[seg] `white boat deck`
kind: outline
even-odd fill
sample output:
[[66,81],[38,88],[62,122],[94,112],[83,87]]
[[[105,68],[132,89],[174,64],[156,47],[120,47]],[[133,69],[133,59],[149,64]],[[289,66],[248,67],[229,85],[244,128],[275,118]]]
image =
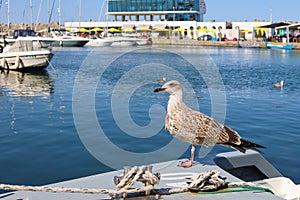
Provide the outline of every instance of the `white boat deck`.
[[[190,168],[177,167],[178,161],[169,161],[167,162],[153,164],[153,173],[159,172],[161,176],[160,184],[155,186],[155,189],[185,187],[186,177],[192,177],[202,172],[206,172],[210,170],[218,170],[221,172],[220,177],[226,177],[226,182],[239,182],[241,180],[225,171],[212,162],[203,161],[204,164],[196,163],[196,165]],[[188,192],[161,196],[162,199],[205,199],[203,200],[212,199],[220,199],[227,200],[239,199],[256,200],[261,199],[266,200],[270,199],[274,200],[283,198],[281,198],[265,191],[245,191],[239,192],[213,194],[200,194]],[[110,199],[109,195],[91,194],[63,193],[30,192],[18,191],[14,192],[11,192],[0,194],[0,199],[7,200],[21,200],[44,199],[42,200],[69,199],[75,200],[84,199],[94,200],[105,199]],[[81,188],[100,189],[116,189],[114,182],[114,176],[120,176],[124,170],[120,170],[91,176],[62,182],[48,185],[48,186],[55,187]],[[128,198],[131,199],[155,199],[153,195],[152,197],[142,197]],[[251,152],[249,154],[254,154],[260,155],[260,154]],[[137,184],[137,187],[142,186]]]

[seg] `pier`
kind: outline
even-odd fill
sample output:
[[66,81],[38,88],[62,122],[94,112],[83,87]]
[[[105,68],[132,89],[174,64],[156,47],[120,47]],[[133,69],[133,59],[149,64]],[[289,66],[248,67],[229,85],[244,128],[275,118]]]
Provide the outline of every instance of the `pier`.
[[[187,38],[182,39],[176,38],[169,38],[171,39],[163,38],[152,38],[152,41],[154,45],[172,45],[191,46],[203,46],[222,47],[227,47],[238,48],[238,41],[204,41],[194,40]],[[300,43],[288,43],[294,45],[293,50],[300,50]],[[265,46],[265,42],[261,41],[260,42],[256,42],[260,44],[260,48],[268,48]],[[253,41],[243,41],[243,43],[248,44],[252,44],[255,42]],[[279,43],[271,42],[271,44],[285,44],[283,43]]]

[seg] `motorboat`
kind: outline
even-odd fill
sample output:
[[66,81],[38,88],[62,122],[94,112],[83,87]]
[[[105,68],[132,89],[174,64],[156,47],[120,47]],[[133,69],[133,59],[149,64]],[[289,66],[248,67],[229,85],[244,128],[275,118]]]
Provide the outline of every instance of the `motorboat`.
[[38,41],[42,47],[50,47],[48,46],[57,47],[83,47],[86,43],[90,42],[88,38],[81,37],[72,35],[69,33],[60,34],[61,32],[58,34],[53,31],[50,32],[52,36],[40,36],[35,32],[32,30],[15,30],[14,33],[13,38],[6,38],[7,43],[9,44],[13,44],[16,40],[18,38],[27,38],[27,40],[31,40]]
[[238,47],[243,48],[260,48],[260,44],[258,43],[250,43],[242,42],[238,41]]
[[37,41],[23,37],[18,37],[12,45],[7,45],[3,48],[4,47],[0,48],[1,53],[0,54],[0,68],[7,70],[24,70],[41,69],[45,68],[49,65],[53,55],[50,48],[42,48]]
[[88,38],[79,37],[75,36],[66,35],[62,35],[60,36],[46,37],[41,39],[41,42],[45,44],[51,42],[51,46],[54,47],[82,47],[90,41]]
[[133,37],[123,36],[114,36],[110,37],[103,37],[92,39],[85,45],[88,46],[139,46],[152,44],[150,38]]
[[101,37],[97,37],[97,38],[90,39],[90,41],[85,45],[88,46],[111,46],[112,43],[106,39]]
[[39,37],[33,37],[34,40],[38,40],[43,47],[51,46],[52,47],[82,47],[87,43],[89,42],[89,39],[87,38],[76,36],[71,35],[69,34],[65,34],[59,35],[51,31],[51,36]]
[[[236,151],[221,153],[213,158],[196,159],[194,165],[189,168],[178,167],[178,162],[183,160],[174,160],[151,164],[144,166],[133,166],[118,170],[65,181],[37,187],[0,184],[0,189],[10,190],[12,191],[0,194],[0,198],[4,200],[21,199],[117,199],[123,199],[128,197],[130,199],[192,199],[222,199],[226,200],[237,199],[264,199],[268,200],[293,199],[300,199],[300,185],[296,185],[289,178],[285,177],[276,169],[259,153],[255,151],[249,150],[244,154]],[[122,188],[125,182],[130,182],[129,187]],[[212,185],[216,186],[216,188],[207,187]],[[134,185],[132,180],[136,180]]]

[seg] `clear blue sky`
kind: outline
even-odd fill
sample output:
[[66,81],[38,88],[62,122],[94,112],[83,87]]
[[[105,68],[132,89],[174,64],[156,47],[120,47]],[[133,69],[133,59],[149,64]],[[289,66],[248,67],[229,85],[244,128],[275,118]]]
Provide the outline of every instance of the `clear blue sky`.
[[[300,21],[300,0],[253,0],[249,1],[233,0],[206,0],[207,12],[204,17],[204,21],[209,21],[213,19],[217,21],[229,21],[244,20],[253,21],[254,18],[269,20],[270,18],[270,8],[272,11],[273,21],[284,21],[282,20]],[[106,6],[104,1],[104,6],[103,4],[103,0],[82,0],[81,21],[96,20],[105,20],[105,16]],[[11,0],[11,8],[10,21],[20,23],[24,21],[24,23],[30,23],[30,9],[29,4],[30,0]],[[78,21],[79,17],[80,0],[61,0],[61,22],[68,21]],[[40,16],[38,23],[46,23],[48,19],[48,0],[43,0]],[[0,23],[7,23],[7,7],[6,0],[2,0],[2,3],[0,13]],[[33,22],[37,22],[37,17],[40,4],[40,0],[32,0],[33,4]],[[59,0],[55,0],[55,4],[51,20],[55,22],[58,21],[58,16],[57,9]],[[103,5],[102,13],[100,16],[100,12]],[[51,0],[51,7],[53,1]]]

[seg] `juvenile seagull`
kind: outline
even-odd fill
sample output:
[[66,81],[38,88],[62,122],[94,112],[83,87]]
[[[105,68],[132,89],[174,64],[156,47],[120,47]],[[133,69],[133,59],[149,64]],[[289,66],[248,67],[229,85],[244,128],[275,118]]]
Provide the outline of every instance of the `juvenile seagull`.
[[154,90],[154,92],[166,91],[170,94],[167,109],[167,113],[165,121],[165,129],[169,131],[171,135],[182,141],[192,144],[190,160],[180,163],[180,166],[185,167],[192,167],[194,159],[194,154],[196,145],[213,146],[215,143],[231,147],[244,153],[246,152],[245,148],[254,149],[252,150],[260,151],[255,148],[264,148],[266,147],[242,139],[240,135],[234,130],[219,123],[212,118],[200,112],[193,110],[187,106],[183,101],[183,90],[181,84],[175,80],[171,80],[163,85],[163,86]]

